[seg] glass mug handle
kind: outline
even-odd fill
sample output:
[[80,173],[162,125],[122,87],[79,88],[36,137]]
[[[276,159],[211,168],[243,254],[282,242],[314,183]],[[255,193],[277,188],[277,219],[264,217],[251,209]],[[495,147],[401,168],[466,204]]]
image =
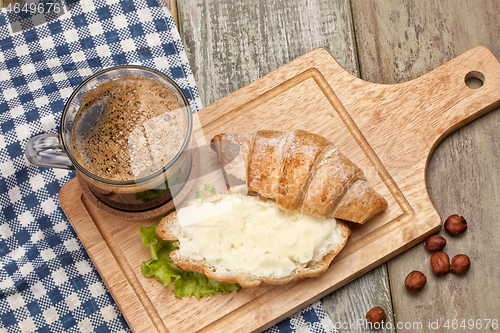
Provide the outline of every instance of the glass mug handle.
[[71,161],[67,155],[63,150],[59,135],[57,134],[40,134],[30,139],[27,143],[25,151],[25,154],[29,162],[34,165],[44,167],[48,167],[66,169],[75,169]]

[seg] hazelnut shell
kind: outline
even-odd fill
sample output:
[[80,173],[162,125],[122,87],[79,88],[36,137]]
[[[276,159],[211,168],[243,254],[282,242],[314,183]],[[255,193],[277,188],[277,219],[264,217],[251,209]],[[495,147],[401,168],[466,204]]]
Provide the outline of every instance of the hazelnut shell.
[[367,321],[373,324],[377,323],[381,323],[383,320],[385,323],[386,319],[386,314],[384,310],[380,307],[375,307],[368,311],[368,314],[367,312],[366,317]]
[[466,231],[467,227],[467,223],[464,217],[455,214],[448,217],[445,222],[444,226],[448,233],[452,235],[457,235],[462,233]]
[[405,285],[406,289],[413,293],[418,292],[423,289],[426,283],[426,278],[424,274],[422,272],[418,271],[411,271],[413,272],[409,273],[405,280]]
[[444,252],[434,252],[430,259],[432,268],[435,273],[440,276],[448,274],[450,270],[450,263],[449,256]]
[[454,256],[452,260],[451,261],[451,268],[454,273],[461,275],[466,273],[470,268],[470,260],[468,256],[464,254],[459,254],[455,256]]
[[442,250],[446,245],[446,239],[439,235],[432,235],[426,240],[424,245],[427,250],[433,252],[438,252]]

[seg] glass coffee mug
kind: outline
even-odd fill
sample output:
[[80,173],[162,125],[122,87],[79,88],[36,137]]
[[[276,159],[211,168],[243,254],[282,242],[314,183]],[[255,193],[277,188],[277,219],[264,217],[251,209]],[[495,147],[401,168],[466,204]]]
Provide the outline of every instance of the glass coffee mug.
[[26,147],[26,156],[31,163],[38,166],[68,169],[75,169],[80,185],[86,186],[101,202],[115,209],[132,212],[148,211],[162,205],[174,197],[173,188],[179,191],[183,187],[172,185],[185,183],[189,176],[192,159],[190,150],[193,120],[190,107],[186,96],[175,82],[161,72],[141,66],[127,65],[109,68],[95,74],[84,81],[72,94],[66,104],[61,118],[59,134],[41,134],[30,139]]

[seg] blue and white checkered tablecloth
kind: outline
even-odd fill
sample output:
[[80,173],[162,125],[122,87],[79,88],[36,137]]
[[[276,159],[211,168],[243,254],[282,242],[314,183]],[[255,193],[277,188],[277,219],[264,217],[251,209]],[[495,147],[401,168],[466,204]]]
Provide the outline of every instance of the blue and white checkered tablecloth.
[[[29,0],[46,5],[50,2],[60,4],[65,12],[54,13],[44,12],[33,16],[21,11],[8,14],[6,9],[1,9],[0,22],[0,267],[0,332],[118,332],[130,330],[59,205],[58,193],[62,185],[75,176],[73,171],[36,167],[29,164],[24,155],[24,148],[29,138],[42,133],[57,133],[59,121],[65,102],[74,89],[88,76],[106,67],[123,64],[140,64],[160,70],[174,79],[186,93],[194,112],[202,107],[194,79],[173,19],[161,0],[67,0],[64,5],[57,1],[43,0]],[[268,332],[334,332],[333,324],[318,301],[268,330]]]

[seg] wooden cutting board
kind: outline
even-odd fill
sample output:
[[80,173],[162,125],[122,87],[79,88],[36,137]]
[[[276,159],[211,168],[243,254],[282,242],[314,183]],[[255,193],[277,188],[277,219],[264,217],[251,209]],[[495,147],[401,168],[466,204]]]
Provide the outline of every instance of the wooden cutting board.
[[[59,191],[61,205],[129,324],[135,332],[239,332],[262,331],[416,244],[440,229],[442,222],[427,194],[425,176],[427,162],[434,148],[446,135],[487,112],[500,106],[500,63],[486,48],[476,47],[415,80],[399,84],[385,85],[366,82],[346,72],[325,49],[315,49],[198,112],[199,118],[207,141],[220,132],[250,133],[262,129],[283,130],[304,129],[327,137],[348,157],[363,169],[370,183],[389,202],[389,208],[362,226],[351,224],[353,233],[347,245],[335,259],[328,271],[320,277],[307,279],[280,286],[264,286],[198,300],[194,298],[175,298],[171,286],[163,287],[160,281],[142,276],[140,269],[141,262],[150,259],[149,249],[141,245],[138,225],[151,225],[158,220],[128,220],[109,215],[95,207],[83,194],[74,178]],[[478,89],[469,88],[464,81],[472,77],[481,80],[484,84]]]

